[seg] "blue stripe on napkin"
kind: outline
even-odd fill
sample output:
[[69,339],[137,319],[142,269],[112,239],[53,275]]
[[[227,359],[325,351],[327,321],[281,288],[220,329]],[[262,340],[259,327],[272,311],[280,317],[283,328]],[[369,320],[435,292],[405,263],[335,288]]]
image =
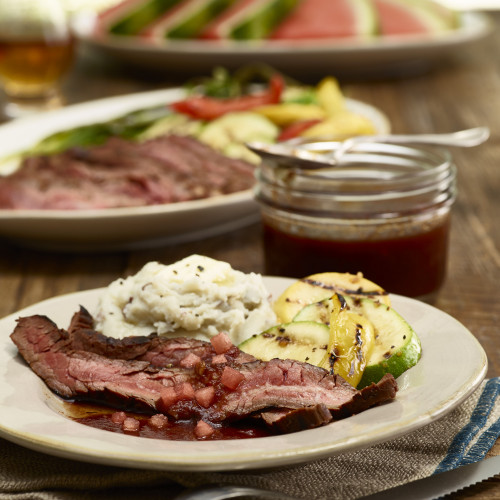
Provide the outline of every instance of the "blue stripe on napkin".
[[[446,456],[437,467],[434,474],[446,471],[469,463],[473,463],[483,459],[486,454],[494,444],[500,435],[500,419],[498,419],[487,428],[489,416],[495,407],[500,393],[500,376],[487,381],[476,406],[467,425],[456,435],[449,448]],[[470,443],[479,435],[477,441],[470,447]]]

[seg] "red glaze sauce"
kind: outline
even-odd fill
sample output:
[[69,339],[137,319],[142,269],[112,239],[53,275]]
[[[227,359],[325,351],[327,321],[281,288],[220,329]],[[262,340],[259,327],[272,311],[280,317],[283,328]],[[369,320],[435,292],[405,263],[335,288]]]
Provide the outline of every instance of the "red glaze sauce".
[[405,236],[374,240],[358,241],[316,239],[291,235],[264,224],[265,274],[301,278],[312,274],[330,271],[355,273],[362,272],[365,277],[381,286],[389,292],[414,297],[427,296],[437,291],[444,281],[446,271],[448,239],[450,222],[448,216],[440,224],[427,231]]
[[101,410],[95,413],[73,419],[82,424],[95,428],[112,432],[147,438],[169,440],[183,440],[187,441],[200,440],[215,440],[244,439],[269,436],[273,435],[257,422],[239,422],[232,425],[213,425],[214,431],[210,436],[202,437],[197,437],[195,433],[196,422],[186,421],[175,422],[171,421],[165,426],[160,428],[150,425],[149,416],[127,412],[127,416],[136,419],[139,423],[139,428],[135,431],[128,431],[124,430],[121,423],[113,422],[112,417],[112,413],[106,413]]

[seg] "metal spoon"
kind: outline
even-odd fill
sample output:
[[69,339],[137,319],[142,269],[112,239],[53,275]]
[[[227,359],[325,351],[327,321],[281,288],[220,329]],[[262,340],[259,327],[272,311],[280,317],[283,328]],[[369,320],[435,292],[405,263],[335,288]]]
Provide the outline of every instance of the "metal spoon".
[[[246,146],[261,157],[293,157],[299,160],[304,160],[301,164],[302,169],[316,169],[321,168],[321,162],[327,168],[341,163],[342,157],[351,150],[362,144],[380,143],[399,144],[422,144],[458,147],[471,147],[479,145],[486,141],[490,135],[489,127],[478,127],[450,133],[428,134],[394,134],[350,137],[344,140],[307,142],[303,139],[295,139],[271,145],[266,143],[251,143]],[[286,166],[284,163],[279,165]]]

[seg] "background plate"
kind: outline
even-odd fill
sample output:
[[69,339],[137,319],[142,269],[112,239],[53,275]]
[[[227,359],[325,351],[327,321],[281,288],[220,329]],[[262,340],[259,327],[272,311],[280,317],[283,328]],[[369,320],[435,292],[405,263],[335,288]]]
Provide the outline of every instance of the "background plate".
[[[440,418],[459,404],[479,385],[486,373],[487,363],[485,352],[472,334],[456,320],[435,308],[415,300],[399,296],[391,296],[394,308],[414,327],[422,342],[423,355],[419,363],[398,378],[399,390],[396,400],[356,415],[320,428],[279,436],[241,440],[190,442],[155,440],[117,434],[81,425],[64,417],[56,410],[59,401],[24,363],[8,336],[14,328],[16,317],[34,314],[46,314],[61,327],[67,327],[71,316],[82,304],[92,312],[96,306],[101,290],[90,290],[53,298],[27,308],[0,321],[0,436],[26,447],[53,455],[90,462],[139,468],[191,471],[226,470],[261,468],[301,463],[365,447],[402,435]],[[274,299],[295,280],[266,277],[265,282]]]
[[[230,231],[257,221],[259,217],[258,206],[250,189],[241,192],[192,201],[142,207],[92,210],[0,210],[0,235],[30,246],[55,250],[86,251],[130,249],[191,241]],[[184,91],[179,88],[132,94],[93,101],[13,121],[0,127],[0,158],[27,149],[51,133],[77,126],[110,120],[132,111],[178,100],[184,96]],[[346,107],[371,119],[379,133],[390,132],[389,120],[378,109],[358,101],[346,99]]]
[[461,25],[458,29],[435,36],[394,36],[369,40],[359,40],[351,39],[339,40],[283,42],[274,41],[228,42],[193,41],[143,42],[136,37],[114,36],[100,36],[92,34],[94,20],[82,17],[77,23],[77,29],[84,49],[116,58],[120,61],[157,72],[210,73],[215,65],[233,69],[253,63],[264,63],[293,75],[299,75],[303,80],[307,75],[330,74],[337,75],[342,72],[368,74],[373,72],[379,76],[382,72],[401,71],[429,65],[451,54],[456,54],[457,50],[483,38],[492,32],[493,26],[487,14],[478,12],[460,12]]

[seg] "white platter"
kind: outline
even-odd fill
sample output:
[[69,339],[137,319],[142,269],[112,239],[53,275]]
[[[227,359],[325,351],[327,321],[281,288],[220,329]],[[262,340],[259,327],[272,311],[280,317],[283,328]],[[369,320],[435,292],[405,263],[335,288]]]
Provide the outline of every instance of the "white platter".
[[460,49],[484,38],[493,31],[493,25],[488,15],[480,12],[460,12],[460,27],[455,30],[438,35],[426,36],[416,35],[394,36],[370,40],[349,39],[330,41],[256,41],[246,42],[174,41],[143,42],[137,37],[98,35],[93,32],[93,21],[86,18],[79,19],[77,28],[84,47],[131,64],[161,72],[203,73],[210,72],[214,66],[222,66],[231,69],[254,63],[264,63],[291,74],[299,74],[305,79],[307,72],[337,75],[344,71],[367,74],[375,72],[376,76],[387,71],[400,71],[435,62],[445,57],[456,53]]
[[[23,362],[9,336],[14,327],[16,318],[33,314],[46,314],[63,328],[69,324],[70,317],[82,304],[92,312],[96,305],[100,290],[90,290],[53,298],[27,308],[0,321],[0,436],[26,447],[53,455],[89,462],[138,468],[191,471],[226,470],[261,468],[301,463],[369,446],[379,442],[395,438],[439,419],[466,399],[485,377],[487,366],[486,354],[474,336],[456,320],[435,308],[415,300],[399,296],[392,296],[393,306],[414,327],[421,340],[423,353],[421,361],[398,379],[399,391],[394,401],[320,428],[286,435],[242,440],[187,442],[156,440],[123,435],[88,427],[66,418],[54,410],[56,397],[49,392],[41,381]],[[265,283],[275,299],[293,280],[266,276]]]
[[[67,211],[61,210],[0,210],[0,235],[27,245],[54,250],[86,251],[130,249],[191,241],[215,235],[242,227],[258,220],[258,207],[251,190],[199,200],[154,206],[112,209]],[[25,150],[52,133],[74,127],[110,120],[132,111],[178,100],[185,95],[183,89],[175,88],[107,98],[80,104],[18,120],[0,126],[0,158]],[[386,133],[390,131],[389,121],[383,113],[374,107],[358,101],[346,99],[346,107],[371,119],[379,133]]]

